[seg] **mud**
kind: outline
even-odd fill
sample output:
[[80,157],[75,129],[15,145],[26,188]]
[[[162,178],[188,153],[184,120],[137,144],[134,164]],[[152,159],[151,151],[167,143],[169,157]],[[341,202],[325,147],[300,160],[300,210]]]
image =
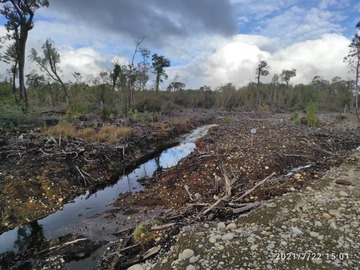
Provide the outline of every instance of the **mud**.
[[[206,219],[211,220],[225,220],[234,214],[221,204],[207,215],[199,214],[223,195],[225,191],[224,176],[234,180],[231,189],[233,198],[237,198],[260,181],[274,172],[278,178],[276,182],[269,181],[238,203],[260,202],[289,191],[292,188],[300,189],[313,186],[327,169],[340,164],[354,148],[360,146],[360,126],[353,115],[341,116],[334,114],[320,115],[320,126],[314,127],[303,125],[298,126],[293,123],[289,114],[264,114],[216,112],[216,116],[193,114],[188,115],[188,125],[179,129],[160,129],[160,122],[156,129],[152,129],[147,125],[135,127],[141,134],[133,138],[129,138],[115,145],[100,143],[90,143],[84,140],[69,138],[59,142],[59,138],[51,138],[37,130],[15,135],[2,131],[0,151],[1,164],[0,186],[1,230],[20,224],[26,224],[61,208],[64,203],[87,190],[93,190],[115,181],[122,171],[160,149],[165,143],[198,125],[211,122],[216,124],[205,137],[197,141],[197,150],[173,168],[163,170],[155,177],[142,183],[148,188],[145,192],[120,196],[114,206],[124,209],[129,212],[129,220],[117,221],[132,229],[135,220],[131,219],[131,215],[159,211],[158,219],[165,223],[175,221],[178,225],[144,241],[139,246],[132,236],[132,230],[117,234],[118,241],[105,252],[98,269],[124,269],[131,264],[141,261],[145,252],[155,246],[169,246],[172,234],[176,233],[180,225]],[[287,173],[300,166],[306,167],[291,174]],[[62,254],[53,261],[65,260]],[[126,145],[124,156],[122,146]]]

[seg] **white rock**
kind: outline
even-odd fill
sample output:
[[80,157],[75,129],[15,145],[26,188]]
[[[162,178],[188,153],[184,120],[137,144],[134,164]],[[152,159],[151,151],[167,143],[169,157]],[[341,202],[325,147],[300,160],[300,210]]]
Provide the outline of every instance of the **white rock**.
[[315,226],[317,227],[321,227],[322,225],[323,224],[319,221],[315,221]]
[[302,234],[302,231],[297,227],[291,227],[291,230],[294,235],[298,235]]
[[266,248],[268,250],[270,250],[274,248],[275,247],[274,243],[270,243]]
[[253,243],[257,240],[253,237],[251,236],[247,238],[247,242],[252,243]]
[[227,227],[226,226],[224,222],[220,222],[217,224],[217,228],[221,230],[223,230]]
[[198,260],[199,262],[200,256],[192,256],[189,260],[190,263],[196,263]]
[[232,233],[228,233],[224,235],[223,234],[222,239],[224,241],[230,241],[234,238],[234,234]]
[[144,270],[146,269],[142,266],[144,265],[138,264],[136,264],[127,269],[128,270]]
[[236,230],[237,226],[235,223],[231,223],[227,225],[226,228],[228,230],[232,230],[230,231]]
[[195,270],[196,268],[192,265],[188,265],[186,269],[187,270]]
[[186,249],[184,250],[183,251],[183,252],[179,254],[179,259],[184,260],[186,260],[190,258],[194,255],[194,251],[191,249]]
[[317,238],[319,235],[319,233],[311,231],[310,234],[311,237],[313,237]]
[[344,191],[340,191],[339,194],[341,197],[349,197],[349,194],[348,193]]
[[224,246],[222,245],[220,245],[216,248],[219,248],[217,249],[221,251],[224,250]]
[[209,238],[209,242],[214,244],[215,242],[216,244],[216,238],[212,236]]

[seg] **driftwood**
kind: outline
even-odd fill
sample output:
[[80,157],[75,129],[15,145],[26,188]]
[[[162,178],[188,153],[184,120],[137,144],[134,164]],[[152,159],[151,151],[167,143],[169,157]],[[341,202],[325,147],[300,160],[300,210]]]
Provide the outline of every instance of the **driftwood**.
[[165,229],[171,227],[175,226],[177,224],[175,223],[167,223],[169,224],[160,225],[156,225],[151,227],[151,229],[152,231]]
[[159,245],[154,247],[153,247],[148,250],[142,255],[142,259],[145,260],[150,257],[156,254],[161,250],[161,246]]
[[232,209],[232,210],[234,214],[238,214],[251,210],[251,209],[259,206],[260,204],[260,202],[253,202],[255,203],[250,203],[245,205],[245,206],[238,208]]
[[253,192],[255,189],[262,185],[268,180],[273,177],[276,173],[274,171],[272,174],[268,176],[264,179],[258,183],[252,188],[247,191],[242,195],[236,199],[235,198],[234,202],[239,201],[245,197],[246,196]]
[[201,213],[204,215],[211,211],[212,210],[219,205],[222,201],[226,201],[230,199],[231,197],[232,189],[232,185],[235,183],[236,179],[237,178],[232,178],[234,179],[230,180],[227,174],[223,165],[222,163],[221,168],[225,183],[225,189],[226,195],[219,199],[204,211]]
[[48,252],[50,252],[52,251],[61,249],[67,246],[75,244],[79,242],[89,240],[86,238],[81,238],[77,239],[67,242],[64,243],[59,245],[53,246],[47,249],[39,251],[36,255]]

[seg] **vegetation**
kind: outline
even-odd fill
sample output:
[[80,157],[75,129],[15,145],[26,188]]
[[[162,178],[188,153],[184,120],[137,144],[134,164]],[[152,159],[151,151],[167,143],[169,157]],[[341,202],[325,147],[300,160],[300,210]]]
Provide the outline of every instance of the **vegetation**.
[[[144,39],[137,41],[131,63],[126,65],[114,63],[112,70],[103,71],[84,80],[81,73],[73,72],[74,82],[64,82],[59,66],[61,59],[53,41],[47,38],[40,53],[33,48],[29,56],[31,61],[39,66],[43,75],[33,71],[26,75],[27,92],[24,83],[25,46],[28,33],[33,27],[33,19],[36,9],[50,5],[48,0],[31,1],[27,0],[0,0],[0,11],[7,20],[6,27],[14,43],[5,50],[2,60],[9,64],[11,76],[0,83],[0,118],[8,118],[8,113],[20,111],[33,113],[54,112],[64,115],[61,120],[72,121],[85,114],[97,114],[104,122],[111,122],[116,118],[124,118],[133,121],[158,121],[161,116],[174,110],[189,109],[211,109],[273,111],[307,111],[307,119],[309,124],[313,125],[317,124],[316,111],[348,111],[359,107],[358,94],[358,84],[360,64],[360,42],[357,34],[350,45],[351,51],[346,58],[355,70],[355,80],[344,80],[335,76],[331,82],[316,74],[310,84],[290,85],[290,79],[296,76],[296,69],[284,69],[280,75],[274,74],[271,83],[260,83],[261,76],[268,76],[270,67],[266,61],[260,61],[256,69],[256,82],[251,82],[245,86],[238,88],[230,82],[215,89],[205,85],[197,89],[186,89],[186,85],[176,79],[160,92],[160,85],[167,76],[166,68],[170,66],[170,60],[163,55],[151,54],[149,50],[141,46]],[[155,77],[155,88],[149,88],[149,79],[152,72]],[[82,130],[84,136],[94,137],[89,130]],[[18,88],[15,83],[17,77],[19,78]]]

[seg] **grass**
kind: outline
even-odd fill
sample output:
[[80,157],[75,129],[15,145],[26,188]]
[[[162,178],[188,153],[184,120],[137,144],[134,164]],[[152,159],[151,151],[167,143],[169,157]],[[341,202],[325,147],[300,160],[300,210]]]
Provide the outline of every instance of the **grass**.
[[56,125],[48,128],[45,131],[45,132],[54,136],[72,137],[79,138],[83,138],[94,141],[99,141],[104,142],[115,143],[119,141],[125,137],[132,134],[132,129],[128,127],[120,127],[113,125],[106,125],[97,130],[89,128],[80,129],[76,129],[75,127],[68,123],[60,123]]

